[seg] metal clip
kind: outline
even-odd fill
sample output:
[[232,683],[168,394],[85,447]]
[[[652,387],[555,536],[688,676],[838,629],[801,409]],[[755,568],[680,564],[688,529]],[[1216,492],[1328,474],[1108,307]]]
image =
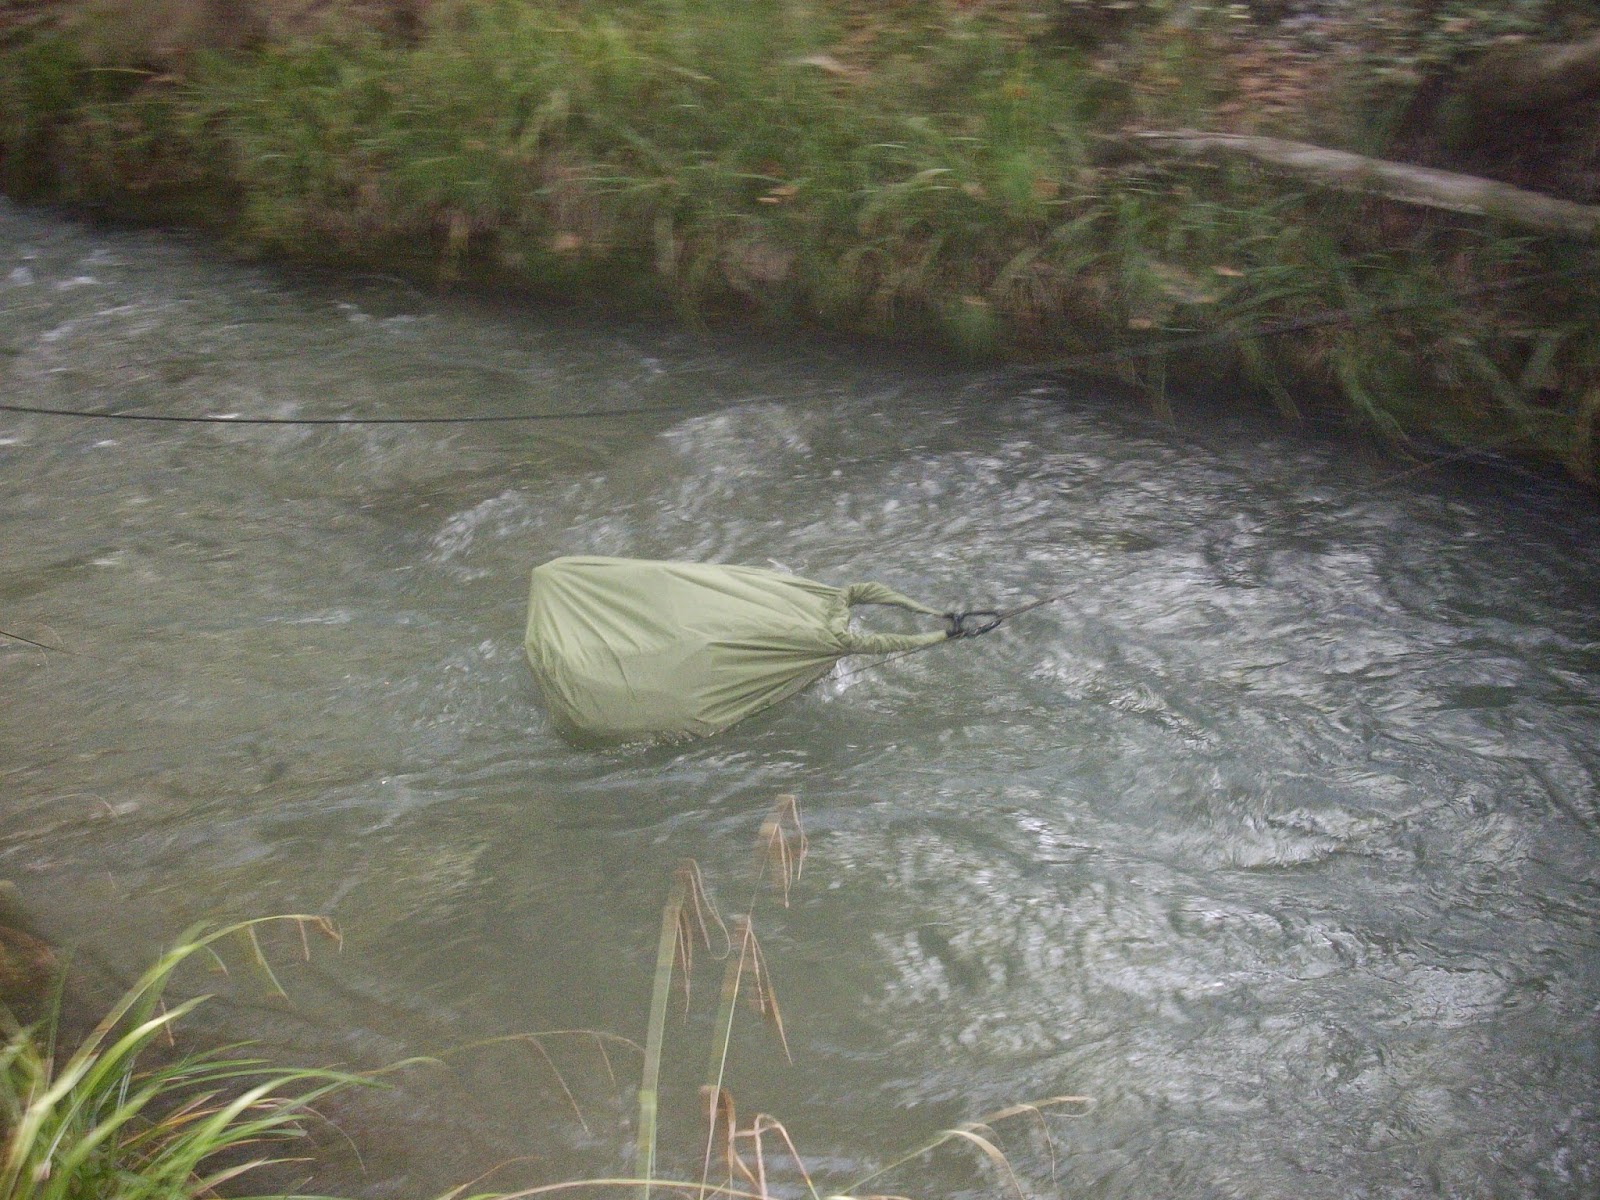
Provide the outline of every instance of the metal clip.
[[1002,613],[997,610],[971,610],[966,612],[945,614],[947,639],[968,638],[976,637],[989,632],[998,627],[1004,618]]

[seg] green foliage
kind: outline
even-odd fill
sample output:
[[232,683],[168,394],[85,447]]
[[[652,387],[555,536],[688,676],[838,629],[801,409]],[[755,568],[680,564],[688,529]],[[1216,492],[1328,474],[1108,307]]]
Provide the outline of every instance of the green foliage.
[[[179,1021],[206,1001],[203,995],[167,1008],[162,998],[174,972],[194,955],[215,956],[214,945],[225,938],[244,937],[253,948],[259,920],[211,930],[191,929],[148,970],[70,1053],[57,1046],[53,1023],[40,1030],[19,1028],[5,1015],[6,1041],[0,1052],[0,1127],[5,1133],[0,1164],[0,1199],[16,1200],[198,1200],[260,1168],[282,1161],[287,1144],[304,1135],[302,1123],[316,1099],[366,1080],[337,1071],[270,1067],[259,1059],[234,1056],[235,1048],[169,1057],[161,1052]],[[313,922],[315,918],[275,918]]]

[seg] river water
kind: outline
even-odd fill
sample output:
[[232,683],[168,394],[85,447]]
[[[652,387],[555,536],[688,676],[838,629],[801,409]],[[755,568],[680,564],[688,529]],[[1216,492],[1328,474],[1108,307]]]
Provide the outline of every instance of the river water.
[[[128,979],[188,922],[299,910],[332,916],[345,940],[300,962],[297,938],[269,938],[287,1001],[238,968],[207,1012],[212,1033],[259,1039],[272,1057],[370,1067],[510,1033],[578,1028],[643,1039],[662,902],[679,859],[697,859],[726,915],[748,908],[756,831],[779,794],[799,796],[811,850],[787,910],[769,893],[755,912],[794,1064],[753,1013],[737,1027],[728,1080],[742,1112],[772,1111],[833,1188],[947,1127],[1015,1102],[1083,1093],[1095,1107],[1049,1124],[1056,1160],[1030,1116],[996,1128],[1030,1192],[1089,1197],[1588,1197],[1600,1190],[1598,855],[1600,848],[1600,518],[1591,496],[1501,469],[1438,468],[1395,480],[1409,465],[1196,406],[1172,419],[1077,388],[831,349],[725,339],[425,293],[387,277],[302,276],[233,262],[184,237],[91,229],[53,216],[0,206],[0,369],[10,403],[187,414],[433,416],[662,406],[661,414],[528,425],[304,427],[136,424],[0,414],[0,627],[77,652],[0,647],[0,874],[33,924],[111,982]],[[580,751],[553,734],[520,653],[527,570],[567,552],[775,565],[833,583],[874,578],[941,607],[1067,595],[989,635],[832,680],[716,739],[672,747]],[[306,1186],[370,1197],[426,1197],[500,1165],[485,1187],[627,1171],[638,1055],[614,1043],[615,1085],[589,1041],[546,1041],[583,1114],[581,1125],[544,1063],[514,1044],[464,1050],[340,1111],[341,1130]],[[661,1156],[671,1171],[695,1170],[695,1109],[721,966],[700,954],[689,1017],[668,1022]],[[970,1146],[911,1162],[869,1189],[924,1195],[997,1195],[1002,1183]]]

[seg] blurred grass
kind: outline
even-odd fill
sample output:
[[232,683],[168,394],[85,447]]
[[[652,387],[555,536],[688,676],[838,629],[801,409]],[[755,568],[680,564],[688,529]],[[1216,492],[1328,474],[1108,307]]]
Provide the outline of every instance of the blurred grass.
[[[204,224],[247,252],[386,265],[441,280],[503,283],[546,295],[675,313],[694,322],[754,322],[932,344],[967,357],[1046,361],[1197,332],[1236,333],[1241,340],[1118,372],[1204,381],[1272,400],[1286,415],[1330,410],[1386,436],[1497,447],[1593,478],[1596,389],[1600,384],[1600,254],[1592,247],[1386,202],[1313,192],[1259,170],[1150,162],[1120,151],[1114,135],[1131,127],[1240,125],[1265,67],[1239,67],[1239,5],[1024,2],[959,4],[909,0],[874,6],[839,0],[495,0],[317,5],[295,0],[218,7],[193,0],[110,0],[82,6],[12,5],[0,50],[0,182],[9,193],[144,219]],[[1396,305],[1403,313],[1274,338],[1251,332],[1322,313]],[[1263,119],[1274,133],[1329,128],[1331,107],[1303,99]],[[1537,272],[1587,271],[1542,287],[1462,296],[1461,291]],[[1116,45],[1074,33],[1091,21],[1118,23]]]

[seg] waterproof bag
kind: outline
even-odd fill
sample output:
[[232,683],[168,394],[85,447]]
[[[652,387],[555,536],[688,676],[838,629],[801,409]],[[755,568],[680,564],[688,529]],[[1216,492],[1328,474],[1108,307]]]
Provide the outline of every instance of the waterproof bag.
[[946,630],[904,635],[855,632],[849,628],[851,605],[886,604],[939,618],[943,614],[877,583],[858,583],[838,588],[774,571],[745,567],[599,557],[562,557],[533,569],[525,643],[528,659],[554,722],[565,735],[579,740],[619,741],[711,735],[796,693],[826,673],[844,655],[907,652],[946,640]]

